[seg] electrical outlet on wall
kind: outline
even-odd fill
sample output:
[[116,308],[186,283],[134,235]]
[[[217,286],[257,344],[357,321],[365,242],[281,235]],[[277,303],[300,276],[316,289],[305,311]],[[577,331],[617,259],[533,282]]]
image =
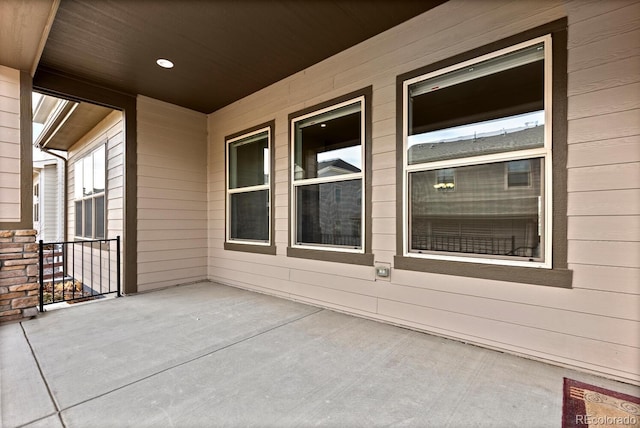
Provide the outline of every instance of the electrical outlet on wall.
[[385,281],[390,281],[391,273],[391,264],[384,262],[374,262],[375,276],[375,280],[378,281],[380,280]]

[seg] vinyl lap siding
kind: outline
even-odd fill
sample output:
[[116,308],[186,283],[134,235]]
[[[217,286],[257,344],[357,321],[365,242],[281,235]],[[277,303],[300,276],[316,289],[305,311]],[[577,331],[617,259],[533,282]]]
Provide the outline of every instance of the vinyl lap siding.
[[142,291],[206,279],[207,237],[206,126],[206,115],[144,97],[139,97],[137,122],[138,198],[138,291]]
[[[640,383],[640,108],[640,36],[639,31],[640,1],[487,2],[452,0],[439,7],[209,115],[209,278],[218,282],[290,298],[536,358],[573,366]],[[574,271],[573,289],[564,289],[393,269],[390,282],[374,280],[374,268],[285,257],[288,238],[288,113],[373,84],[373,190],[373,249],[376,261],[392,263],[396,247],[396,185],[395,181],[396,107],[396,76],[566,16],[569,22],[568,59],[568,204],[569,268]],[[272,119],[276,121],[275,143],[275,224],[276,257],[224,250],[224,136]]]
[[[620,293],[621,298],[625,295],[636,304],[635,320],[639,320],[640,266],[640,32],[640,2],[613,2],[608,12],[603,5],[595,4],[584,10],[578,9],[575,19],[570,18],[569,47],[569,92],[568,213],[569,263],[574,272],[576,285],[588,290]],[[588,13],[589,9],[603,14],[598,16]]]
[[47,165],[41,170],[40,191],[40,199],[41,219],[40,223],[42,227],[41,232],[41,239],[47,242],[56,241],[62,241],[63,237],[59,236],[59,223],[61,219],[60,210],[60,197],[58,187],[58,183],[62,183],[65,181],[57,181],[61,178],[58,169],[58,164]]
[[20,192],[20,82],[20,71],[0,65],[0,222],[17,222],[21,221]]

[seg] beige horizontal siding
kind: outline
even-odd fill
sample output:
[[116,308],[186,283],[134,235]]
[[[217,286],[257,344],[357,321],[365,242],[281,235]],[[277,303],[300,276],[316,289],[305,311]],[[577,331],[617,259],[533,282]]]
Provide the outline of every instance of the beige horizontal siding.
[[21,188],[20,179],[21,175],[20,140],[20,71],[0,65],[0,222],[21,222]]
[[206,279],[207,237],[206,128],[206,117],[202,114],[141,96],[137,105],[137,195],[137,250],[138,291],[142,291]]
[[568,168],[586,167],[602,165],[613,165],[631,162],[640,162],[640,135],[632,135],[624,137],[608,140],[602,140],[582,143],[573,145],[569,153],[568,164]]
[[[640,273],[640,103],[638,1],[516,1],[488,2],[453,0],[209,115],[208,180],[208,278],[227,284],[306,302],[533,357],[579,367],[640,383]],[[373,247],[375,261],[393,263],[396,244],[396,173],[396,76],[566,16],[569,20],[568,133],[568,257],[574,278],[572,290],[393,269],[390,281],[375,281],[373,267],[290,258],[286,256],[290,210],[288,180],[288,114],[366,86],[373,85],[372,163]],[[274,256],[224,250],[225,200],[224,137],[269,120],[275,120],[275,240],[278,253]]]

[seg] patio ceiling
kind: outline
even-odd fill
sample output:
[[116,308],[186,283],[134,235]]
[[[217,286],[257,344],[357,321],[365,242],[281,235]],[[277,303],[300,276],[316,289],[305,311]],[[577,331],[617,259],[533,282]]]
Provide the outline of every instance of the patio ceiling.
[[[77,78],[129,94],[140,94],[205,113],[210,113],[441,4],[446,0],[302,0],[239,1],[235,0],[200,1],[196,0],[176,1],[166,0],[98,1],[61,0],[36,72],[44,70]],[[168,70],[155,65],[157,58],[167,58],[174,62],[175,68]]]

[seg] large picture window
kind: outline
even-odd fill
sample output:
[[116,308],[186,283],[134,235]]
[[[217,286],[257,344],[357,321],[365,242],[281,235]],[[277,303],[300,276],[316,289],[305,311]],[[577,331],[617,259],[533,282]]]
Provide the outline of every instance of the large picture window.
[[405,209],[404,252],[406,256],[447,260],[527,266],[550,267],[552,194],[551,128],[552,122],[550,96],[552,88],[551,59],[551,36],[544,36],[404,81],[403,85],[404,103],[404,167]]
[[91,153],[75,162],[74,167],[74,174],[75,188],[74,192],[75,206],[75,235],[80,238],[93,239],[104,239],[106,235],[105,212],[106,154],[104,144]]
[[567,19],[563,18],[397,76],[397,163],[396,182],[397,254],[394,258],[394,268],[441,274],[569,288],[572,283],[572,271],[568,269],[567,204]]
[[294,221],[292,233],[293,246],[317,249],[327,249],[349,252],[364,252],[364,182],[365,178],[364,107],[364,96],[295,118],[291,121],[292,145],[292,217]]
[[273,126],[269,124],[226,138],[227,177],[227,208],[226,241],[225,248],[230,249],[261,252],[270,252],[272,228],[271,193],[272,178],[271,143]]

